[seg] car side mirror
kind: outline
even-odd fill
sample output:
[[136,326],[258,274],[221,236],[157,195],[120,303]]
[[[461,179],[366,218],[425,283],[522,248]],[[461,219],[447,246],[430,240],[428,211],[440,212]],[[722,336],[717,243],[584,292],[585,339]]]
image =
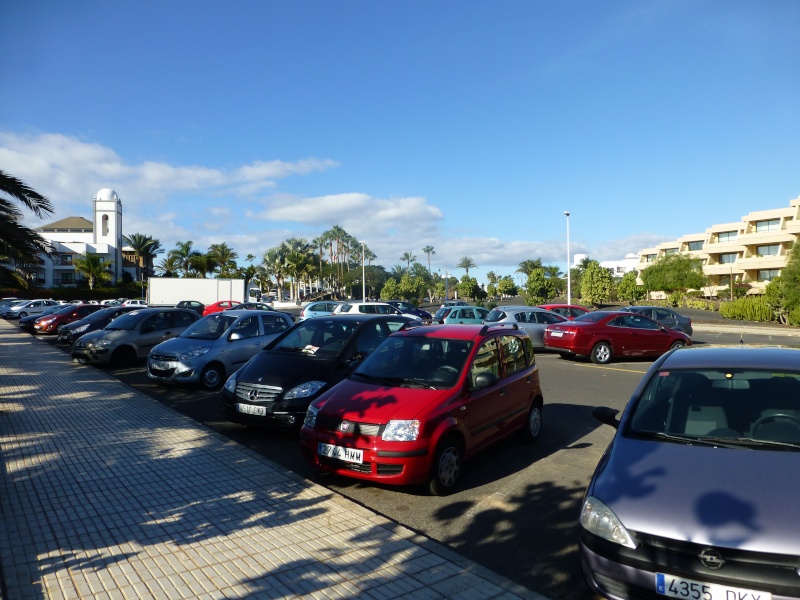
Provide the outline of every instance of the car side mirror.
[[603,424],[608,425],[616,429],[619,427],[619,421],[615,418],[619,411],[616,409],[601,406],[593,408],[592,416],[598,421]]
[[499,379],[495,374],[488,372],[482,372],[476,376],[474,388],[477,389],[483,389],[487,388],[492,387],[498,383]]

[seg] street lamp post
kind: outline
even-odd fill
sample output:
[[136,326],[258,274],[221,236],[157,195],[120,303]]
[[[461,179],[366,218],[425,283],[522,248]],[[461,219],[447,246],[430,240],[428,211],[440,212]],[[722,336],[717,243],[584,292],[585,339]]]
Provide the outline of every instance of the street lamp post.
[[567,251],[567,304],[571,304],[571,280],[570,257],[570,242],[569,223],[570,211],[565,211],[562,213],[566,216],[567,228],[567,241],[566,245]]
[[365,288],[365,242],[361,241],[362,249],[362,301],[366,301]]

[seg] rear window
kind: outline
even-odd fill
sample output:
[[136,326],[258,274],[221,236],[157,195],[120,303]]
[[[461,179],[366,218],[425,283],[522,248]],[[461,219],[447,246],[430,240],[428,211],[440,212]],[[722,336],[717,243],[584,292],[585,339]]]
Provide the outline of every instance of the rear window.
[[507,314],[504,311],[496,309],[491,310],[485,319],[485,320],[489,322],[496,322],[506,318]]

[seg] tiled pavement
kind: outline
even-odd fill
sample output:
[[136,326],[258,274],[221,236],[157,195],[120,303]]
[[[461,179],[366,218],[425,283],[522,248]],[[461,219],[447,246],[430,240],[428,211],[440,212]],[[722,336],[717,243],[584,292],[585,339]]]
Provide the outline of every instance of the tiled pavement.
[[16,323],[0,320],[0,509],[0,595],[7,600],[49,598],[393,598],[543,598],[459,556],[444,547],[288,471],[93,368],[71,363],[64,353],[18,330]]

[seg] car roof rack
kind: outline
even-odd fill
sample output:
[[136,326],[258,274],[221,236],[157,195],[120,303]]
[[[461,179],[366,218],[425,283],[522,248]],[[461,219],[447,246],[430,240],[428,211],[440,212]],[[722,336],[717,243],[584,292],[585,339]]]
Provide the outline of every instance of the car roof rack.
[[496,327],[504,328],[505,329],[510,328],[515,330],[519,330],[519,325],[515,322],[513,323],[497,323],[490,325],[485,323],[478,335],[485,335],[491,328]]

